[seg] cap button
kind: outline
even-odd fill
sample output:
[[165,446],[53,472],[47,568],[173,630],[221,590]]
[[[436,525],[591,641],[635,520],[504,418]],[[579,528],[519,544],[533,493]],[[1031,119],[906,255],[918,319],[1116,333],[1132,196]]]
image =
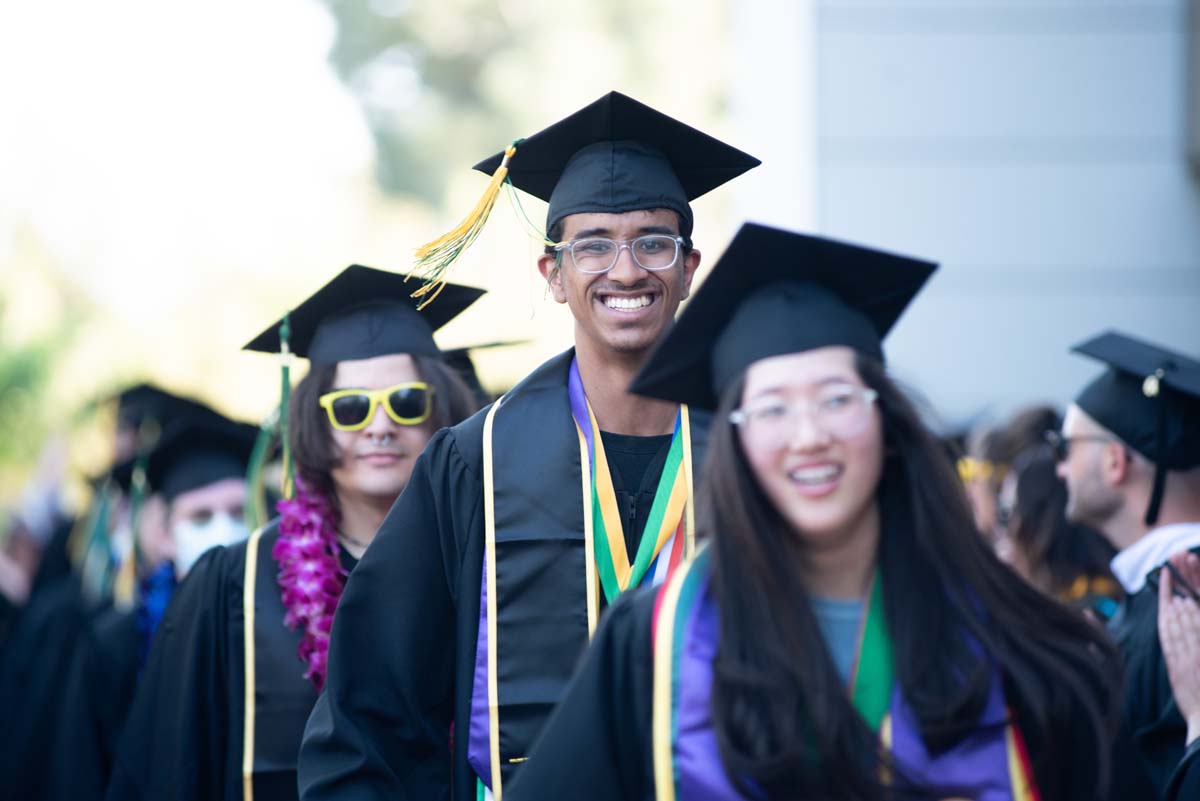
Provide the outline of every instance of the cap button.
[[1164,375],[1164,369],[1158,368],[1155,373],[1146,377],[1143,382],[1142,389],[1144,395],[1149,398],[1153,398],[1159,395],[1160,389],[1160,382]]

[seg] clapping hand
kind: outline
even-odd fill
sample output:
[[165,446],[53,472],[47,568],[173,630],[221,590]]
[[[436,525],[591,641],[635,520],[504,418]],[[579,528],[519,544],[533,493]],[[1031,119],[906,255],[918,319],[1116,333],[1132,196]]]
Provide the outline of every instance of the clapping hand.
[[[1159,636],[1177,706],[1187,723],[1187,743],[1190,744],[1200,737],[1200,606],[1194,592],[1200,586],[1200,558],[1190,552],[1174,556],[1168,565],[1161,569],[1159,579],[1159,609],[1158,620]],[[1178,577],[1172,575],[1171,566]]]

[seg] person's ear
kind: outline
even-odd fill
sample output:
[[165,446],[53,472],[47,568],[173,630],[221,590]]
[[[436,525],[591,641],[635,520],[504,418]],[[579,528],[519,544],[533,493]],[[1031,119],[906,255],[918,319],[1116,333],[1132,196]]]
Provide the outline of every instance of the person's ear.
[[562,286],[561,263],[561,253],[555,253],[551,254],[545,253],[538,258],[538,269],[545,280],[556,302],[561,303],[566,303],[566,294]]

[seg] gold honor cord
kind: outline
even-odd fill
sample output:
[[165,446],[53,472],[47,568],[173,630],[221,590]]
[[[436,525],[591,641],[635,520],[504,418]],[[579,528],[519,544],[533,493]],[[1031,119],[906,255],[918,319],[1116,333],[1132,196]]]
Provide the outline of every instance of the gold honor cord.
[[494,467],[492,433],[496,414],[504,401],[503,396],[493,404],[485,419],[483,437],[485,552],[487,591],[487,686],[489,713],[489,751],[493,799],[499,801],[502,797],[502,786],[499,751],[498,690],[497,679],[496,568],[495,512],[494,495]]
[[253,772],[255,725],[255,689],[256,685],[255,664],[255,641],[254,637],[256,580],[259,542],[265,529],[260,528],[251,535],[247,544],[243,588],[244,701],[242,780],[244,801],[253,801]]
[[586,438],[576,423],[580,452],[581,495],[582,499],[585,541],[585,573],[589,643],[593,636],[598,620],[600,584],[596,568],[594,545],[594,525],[591,506],[592,498],[590,477],[588,467],[590,460]]
[[684,463],[687,491],[687,502],[685,508],[685,539],[682,557],[684,561],[690,559],[695,551],[694,478],[694,471],[692,459],[692,453],[689,406],[683,403],[680,408],[681,422],[683,433]]

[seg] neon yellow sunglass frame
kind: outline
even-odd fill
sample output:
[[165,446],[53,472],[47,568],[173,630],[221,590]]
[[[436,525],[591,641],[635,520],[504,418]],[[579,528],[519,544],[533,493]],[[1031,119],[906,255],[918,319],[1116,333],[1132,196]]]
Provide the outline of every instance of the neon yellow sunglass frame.
[[[332,428],[343,431],[359,431],[367,427],[374,418],[381,403],[389,418],[400,425],[413,426],[423,424],[430,416],[432,407],[433,389],[425,382],[406,382],[389,387],[374,390],[360,389],[345,389],[329,392],[319,397],[319,404],[326,410]],[[422,390],[425,395],[424,409],[418,417],[403,417],[394,410],[389,400],[391,395],[402,390]],[[338,421],[334,409],[334,402],[347,397],[365,397],[369,404],[368,411],[361,422],[354,424],[344,424]]]

